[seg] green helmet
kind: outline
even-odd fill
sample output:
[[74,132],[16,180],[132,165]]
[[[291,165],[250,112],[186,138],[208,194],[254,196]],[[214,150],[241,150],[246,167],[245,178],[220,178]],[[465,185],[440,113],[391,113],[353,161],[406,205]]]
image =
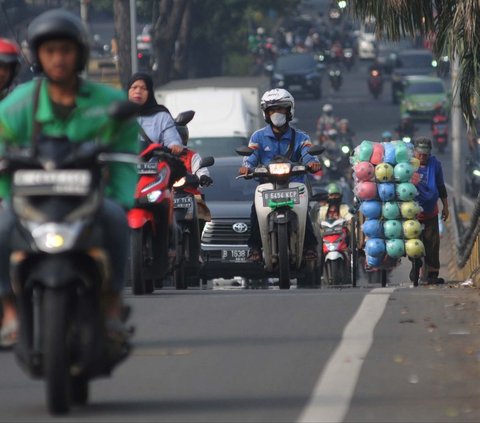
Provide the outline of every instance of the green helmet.
[[410,163],[402,162],[397,164],[394,168],[394,179],[400,182],[409,182],[411,178],[413,175],[413,167]]
[[328,195],[335,194],[342,194],[342,191],[338,184],[334,182],[330,183],[329,183],[327,187],[327,191]]
[[405,255],[405,248],[404,241],[401,239],[390,239],[386,241],[386,251],[388,256],[395,258],[399,258]]
[[382,215],[386,220],[397,219],[400,217],[400,211],[399,207],[397,203],[393,201],[388,201],[383,204],[382,211]]
[[404,182],[397,184],[396,189],[397,198],[402,201],[406,201],[406,202],[414,200],[417,194],[417,190],[414,184],[410,182]]
[[394,219],[390,219],[392,220],[388,220],[384,221],[383,226],[385,238],[390,239],[394,239],[403,237],[402,236],[402,225],[401,221]]

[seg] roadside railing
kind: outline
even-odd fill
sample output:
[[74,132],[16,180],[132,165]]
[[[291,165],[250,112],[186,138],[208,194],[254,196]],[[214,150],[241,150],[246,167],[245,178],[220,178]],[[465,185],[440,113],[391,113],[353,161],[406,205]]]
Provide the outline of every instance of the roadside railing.
[[452,244],[452,252],[456,260],[450,271],[453,273],[452,278],[458,281],[465,281],[471,279],[476,286],[480,286],[480,195],[476,201],[471,215],[469,224],[466,226],[460,217],[460,212],[454,197],[452,203],[452,214],[450,222],[451,226]]

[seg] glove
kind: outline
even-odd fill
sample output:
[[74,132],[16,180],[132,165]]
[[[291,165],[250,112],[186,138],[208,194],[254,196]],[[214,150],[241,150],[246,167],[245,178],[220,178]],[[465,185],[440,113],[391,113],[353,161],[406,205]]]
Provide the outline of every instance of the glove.
[[199,179],[199,182],[202,187],[206,187],[210,186],[213,182],[212,178],[210,176],[206,175],[201,175]]

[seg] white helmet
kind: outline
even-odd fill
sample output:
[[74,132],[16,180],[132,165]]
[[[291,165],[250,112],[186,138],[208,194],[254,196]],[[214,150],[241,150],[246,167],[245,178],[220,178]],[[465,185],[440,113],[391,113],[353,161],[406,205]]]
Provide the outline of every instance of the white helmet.
[[280,88],[275,88],[264,93],[261,99],[260,105],[263,112],[264,119],[267,123],[271,123],[268,114],[265,113],[269,108],[275,106],[284,107],[290,110],[287,114],[287,121],[291,121],[294,115],[295,106],[295,102],[293,97],[287,90]]
[[328,113],[333,111],[333,108],[331,104],[325,104],[322,109],[322,110],[324,113]]

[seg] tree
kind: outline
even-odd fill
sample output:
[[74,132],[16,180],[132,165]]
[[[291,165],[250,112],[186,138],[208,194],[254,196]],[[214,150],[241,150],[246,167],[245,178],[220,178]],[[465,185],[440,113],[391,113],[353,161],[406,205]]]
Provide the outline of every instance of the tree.
[[376,29],[379,36],[385,36],[391,39],[397,39],[405,35],[413,36],[419,33],[423,36],[430,36],[434,34],[433,50],[438,55],[447,55],[451,58],[458,57],[459,63],[459,72],[457,84],[459,91],[462,111],[467,122],[473,127],[474,117],[474,104],[478,102],[480,43],[480,33],[478,29],[480,17],[480,2],[476,0],[417,0],[413,1],[403,0],[352,0],[350,4],[354,14],[361,19],[373,16],[376,20]]
[[113,3],[114,16],[115,36],[118,58],[118,65],[120,80],[122,87],[126,88],[131,75],[132,64],[131,61],[131,46],[130,48],[131,41],[130,36],[131,32],[129,23],[130,19],[129,0],[114,0]]

